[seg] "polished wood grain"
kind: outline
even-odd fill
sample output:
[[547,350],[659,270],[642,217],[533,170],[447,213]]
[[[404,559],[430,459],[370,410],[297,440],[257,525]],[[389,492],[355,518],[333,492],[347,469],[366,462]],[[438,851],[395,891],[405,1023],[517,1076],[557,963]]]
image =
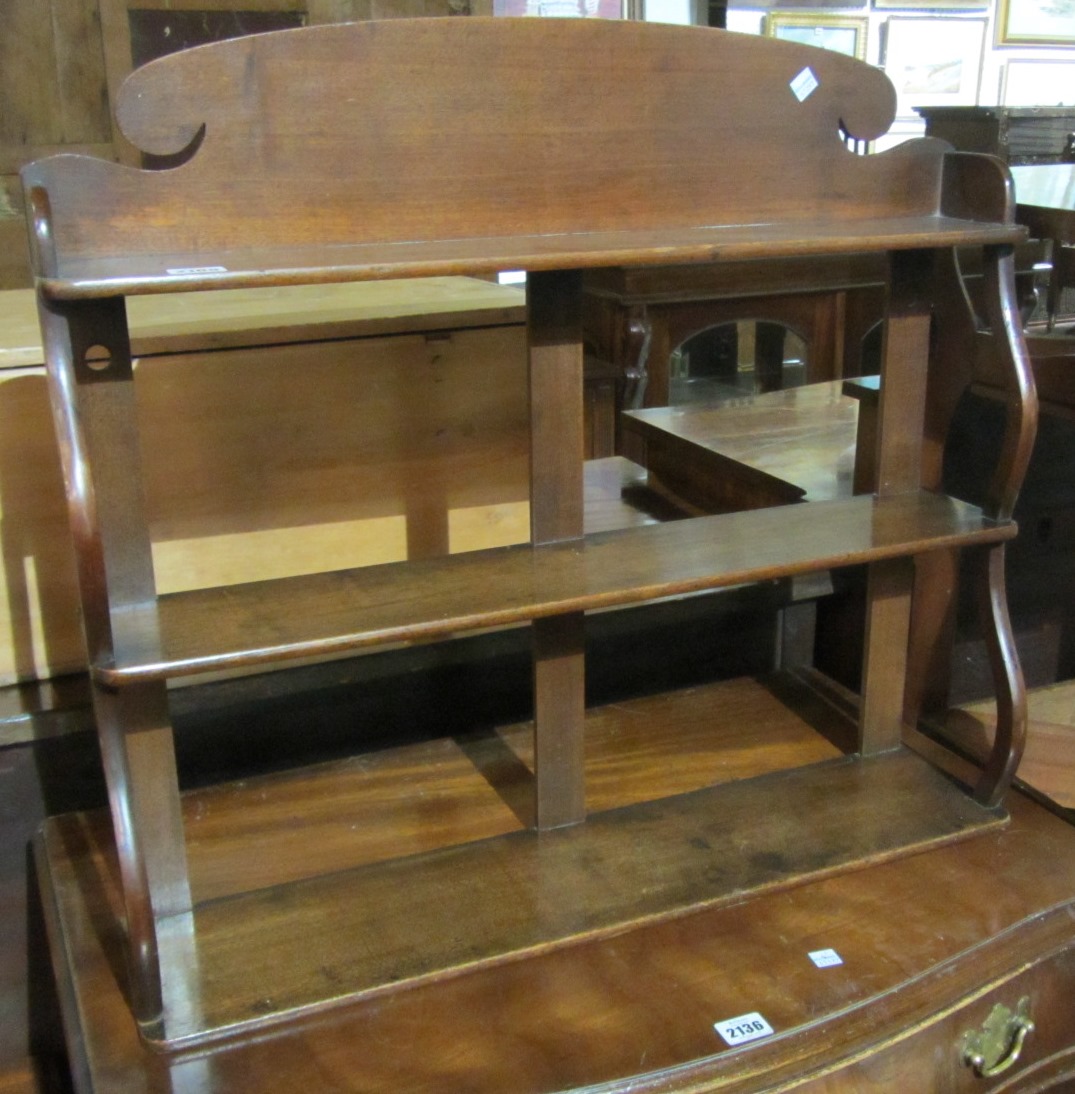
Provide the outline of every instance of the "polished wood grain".
[[821,501],[850,496],[858,411],[858,401],[842,394],[840,381],[828,381],[740,399],[629,411],[623,415],[624,445],[649,472],[652,483],[704,511],[745,509],[800,500]]
[[[983,1085],[959,1060],[961,1033],[980,1025],[999,996],[1009,1007],[1030,990],[1037,1029],[1013,1075],[1029,1083],[1048,1069],[1062,1077],[1070,956],[1053,965],[1053,954],[1071,954],[1070,913],[1075,874],[1070,826],[1016,795],[1011,826],[973,840],[684,917],[444,980],[350,1006],[269,1036],[222,1046],[210,1055],[164,1057],[141,1046],[126,1020],[123,998],[108,966],[116,940],[91,928],[79,940],[79,999],[88,1036],[76,1056],[87,1090],[158,1093],[192,1085],[205,1092],[283,1091],[314,1083],[345,1091],[553,1091],[594,1087],[610,1091],[751,1091],[783,1081],[826,1092],[889,1089],[975,1090]],[[730,1052],[716,1036],[711,1023],[751,1011],[763,1013],[779,1036]],[[86,914],[102,910],[101,876],[92,873],[70,893]],[[805,955],[828,946],[838,950],[844,965],[819,971]],[[399,1052],[404,1043],[420,1043],[422,1052]]]
[[[583,455],[584,451],[583,368],[581,313],[581,272],[533,273],[527,280],[528,342],[528,383],[530,423],[530,543],[537,545],[581,540],[584,533]],[[535,620],[532,626],[535,752],[534,823],[542,830],[578,823],[586,816],[583,766],[585,639],[583,612],[578,611]]]
[[[525,722],[479,732],[360,754],[349,759],[185,792],[182,801],[190,849],[192,892],[200,903],[519,831],[528,825],[525,797],[534,772],[533,725]],[[586,808],[594,814],[785,770],[790,767],[840,758],[841,720],[812,692],[792,679],[773,677],[758,681],[742,678],[638,698],[588,710],[585,736]],[[79,821],[96,855],[106,856],[110,840],[107,815],[99,814]],[[764,748],[753,748],[743,727],[748,724]],[[305,822],[301,828],[280,821],[301,814]],[[712,707],[719,706],[728,717],[712,718]],[[257,855],[245,853],[253,844],[260,849]]]
[[[194,878],[210,866],[217,885],[194,906],[196,956],[167,996],[161,1034],[175,1047],[270,1024],[299,1011],[500,961],[623,930],[636,923],[830,873],[851,861],[879,861],[908,846],[922,850],[1003,823],[1003,815],[970,807],[962,791],[908,752],[869,761],[843,757],[816,729],[840,734],[838,713],[815,702],[809,723],[787,703],[795,689],[735,681],[685,693],[680,703],[665,695],[597,709],[589,753],[595,783],[602,788],[587,824],[555,833],[509,832],[520,824],[503,804],[497,812],[480,770],[469,766],[458,750],[439,746],[439,763],[430,765],[434,746],[313,770],[302,783],[276,777],[200,792],[186,804]],[[74,816],[53,825],[47,855],[54,866],[74,847],[90,853],[66,865],[63,886],[76,903],[92,884],[111,886],[107,836]],[[306,793],[319,814],[313,846],[286,838],[285,816],[307,812]],[[183,946],[189,917],[163,917],[158,927],[164,952]],[[471,826],[484,813],[495,837],[455,847],[457,818]],[[744,715],[737,729],[722,728],[710,717],[713,704],[728,703]],[[666,771],[667,733],[694,753],[694,772],[680,758]],[[366,830],[364,854],[340,835],[358,823]],[[249,862],[251,841],[263,825],[267,839],[258,862]],[[641,720],[651,741],[635,753],[628,746]],[[423,824],[401,823],[425,796]],[[684,781],[703,788],[651,801]],[[779,811],[764,807],[774,793],[785,803]],[[510,729],[500,740],[506,750],[519,735]],[[811,841],[796,838],[808,816]],[[484,811],[463,807],[485,795]]]
[[[106,750],[122,884],[133,1015],[146,1037],[168,1043],[334,1000],[485,959],[507,959],[577,935],[621,931],[639,916],[676,916],[700,884],[691,863],[707,862],[719,829],[757,851],[744,871],[705,873],[714,899],[856,863],[989,826],[997,816],[901,753],[804,767],[685,804],[674,848],[627,826],[596,888],[579,888],[595,919],[574,917],[564,901],[587,866],[586,844],[611,830],[601,815],[583,826],[582,612],[859,563],[874,566],[860,748],[878,752],[896,740],[906,653],[910,556],[965,546],[986,554],[1016,531],[1002,508],[977,509],[922,490],[922,402],[925,396],[928,251],[983,245],[997,262],[1018,238],[1004,166],[949,154],[941,142],[914,140],[880,156],[853,156],[845,139],[878,136],[894,118],[894,91],[882,73],[832,52],[702,29],[614,21],[406,20],[256,36],[163,58],[134,73],[116,100],[119,123],[132,143],[170,168],[141,171],[77,157],[41,161],[23,171],[39,301],[79,570],[99,729]],[[125,297],[213,288],[271,287],[517,268],[530,271],[531,543],[521,547],[163,596],[155,586],[141,475]],[[469,874],[434,867],[417,901],[406,902],[414,860],[392,860],[367,914],[339,874],[233,898],[251,915],[231,916],[221,903],[190,911],[164,695],[167,678],[451,637],[455,632],[528,622],[534,631],[537,826],[558,830],[504,837],[535,850],[486,867],[487,845],[430,852],[438,862],[473,861]],[[889,252],[891,310],[877,453],[881,496],[716,516],[582,537],[581,269],[611,266],[856,254]],[[288,971],[282,937],[333,937],[338,896],[360,958]],[[1014,496],[1034,418],[1014,412],[998,474],[998,500]],[[251,961],[248,931],[261,936],[277,982],[241,989],[229,961]],[[1018,753],[1017,733],[1003,733],[990,763],[991,793],[1001,793]],[[1009,714],[1019,706],[1018,669],[1001,632],[994,642]],[[631,868],[650,861],[677,879],[648,905],[646,885]],[[1009,294],[993,280],[997,337],[1017,342]],[[443,947],[415,948],[439,906],[454,908]],[[994,631],[1007,632],[1002,589],[993,565],[984,570]],[[843,776],[881,771],[855,819]],[[663,829],[681,810],[650,802],[629,808]],[[465,922],[488,923],[487,936],[469,951],[455,933]],[[513,906],[513,870],[531,871],[532,898]],[[750,821],[782,836],[752,841]],[[480,883],[499,895],[471,908]],[[627,903],[611,895],[617,881],[627,881]],[[575,863],[552,848],[583,847]],[[702,823],[711,796],[719,819]],[[1013,402],[1030,389],[1013,379]]]
[[[260,579],[525,541],[528,537],[525,308],[523,291],[469,278],[342,285],[312,289],[270,289],[134,298],[128,301],[139,431],[155,440],[141,455],[157,589],[164,592]],[[86,671],[62,474],[51,421],[41,336],[31,290],[0,293],[0,487],[4,571],[0,589],[0,685]],[[294,399],[296,384],[321,394],[316,403]],[[208,466],[227,470],[206,476]]]
[[[927,141],[905,144],[878,158],[853,156],[838,129],[867,139],[883,132],[893,117],[893,91],[881,73],[869,75],[848,58],[754,40],[627,23],[601,27],[463,20],[313,28],[300,36],[258,36],[164,59],[133,74],[115,104],[121,127],[133,143],[154,155],[189,155],[183,170],[146,176],[92,160],[56,160],[27,169],[24,178],[39,225],[38,281],[50,293],[85,295],[484,271],[508,268],[551,269],[652,261],[674,262],[806,254],[823,248],[836,253],[1017,239],[1020,230],[1001,223],[967,223],[940,213],[936,183],[945,145]],[[562,57],[561,71],[588,71],[587,90],[520,74],[539,73],[551,55]],[[625,143],[662,150],[629,170],[609,169],[609,152]],[[305,172],[264,172],[264,165],[307,161],[314,156],[322,182],[313,203]],[[315,64],[337,96],[329,110],[317,84],[287,78],[304,64]],[[800,104],[787,86],[805,66],[812,66],[820,86]],[[749,79],[758,89],[733,116],[717,104]],[[448,203],[432,200],[444,190],[445,164],[468,182]],[[291,111],[309,122],[301,131],[264,124],[264,118]],[[89,187],[97,193],[95,218],[79,217],[76,193]],[[421,89],[388,76],[405,69],[422,72]],[[594,99],[617,103],[615,119],[590,109]],[[749,135],[750,149],[730,158],[726,148]],[[712,85],[701,107],[692,91],[704,78]],[[222,108],[221,86],[246,89]],[[458,74],[473,64],[483,78],[468,85]],[[364,103],[364,110],[336,110],[347,100]],[[359,169],[350,148],[365,148]],[[483,125],[470,124],[480,103]]]
[[399,641],[428,641],[475,628],[507,624],[562,613],[628,604],[666,596],[979,542],[1003,541],[1016,533],[1015,525],[983,521],[974,506],[926,493],[900,495],[890,499],[852,498],[806,506],[726,514],[597,534],[577,543],[514,547],[427,560],[165,596],[159,602],[161,653],[155,648],[157,605],[127,612],[131,635],[143,617],[148,627],[144,656],[99,663],[93,672],[102,683],[115,686],[245,664],[316,655]]
[[[862,219],[849,225],[843,218],[830,225],[813,222],[764,224],[757,227],[641,229],[621,232],[599,231],[450,240],[445,242],[349,245],[342,243],[330,249],[294,246],[239,251],[156,253],[143,259],[70,261],[60,273],[37,279],[41,289],[54,299],[90,299],[112,295],[299,284],[335,283],[339,281],[485,274],[522,267],[536,271],[595,267],[638,262],[641,254],[654,261],[692,263],[715,261],[759,260],[811,254],[820,244],[832,252],[856,254],[868,247],[878,251],[1013,242],[1025,237],[1022,229],[935,215],[917,217]],[[169,269],[200,269],[189,264],[212,259],[225,273],[167,274]],[[49,217],[42,206],[30,210],[43,226]],[[45,193],[29,175],[32,195]]]
[[[929,360],[933,256],[930,252],[912,251],[891,255],[883,333],[879,406],[877,410],[873,488],[879,497],[895,496],[923,486],[922,446]],[[873,564],[868,571],[862,677],[861,747],[867,754],[897,747],[902,735],[905,690],[907,681],[914,568],[907,558]]]
[[[132,354],[137,358],[164,353],[173,354],[386,335],[407,332],[459,330],[463,328],[526,324],[525,293],[520,287],[481,279],[452,277],[310,286],[294,286],[130,298],[127,305]],[[6,291],[0,297],[0,369],[43,366],[45,357],[32,288]]]

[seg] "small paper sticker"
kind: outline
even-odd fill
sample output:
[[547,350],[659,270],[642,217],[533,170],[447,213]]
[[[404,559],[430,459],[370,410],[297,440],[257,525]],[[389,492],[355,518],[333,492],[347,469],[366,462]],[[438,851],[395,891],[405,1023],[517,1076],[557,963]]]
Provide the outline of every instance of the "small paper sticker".
[[822,968],[842,965],[843,961],[839,954],[833,949],[829,948],[811,952],[807,955],[817,968]]
[[772,1035],[774,1031],[767,1021],[757,1012],[753,1012],[713,1024],[715,1030],[729,1046],[738,1046],[765,1037]]
[[204,267],[178,268],[170,268],[166,270],[167,275],[178,276],[203,275],[227,272],[227,268],[222,266],[208,266]]
[[797,100],[802,102],[812,94],[819,87],[819,82],[816,76],[809,67],[805,67],[791,82],[790,87]]

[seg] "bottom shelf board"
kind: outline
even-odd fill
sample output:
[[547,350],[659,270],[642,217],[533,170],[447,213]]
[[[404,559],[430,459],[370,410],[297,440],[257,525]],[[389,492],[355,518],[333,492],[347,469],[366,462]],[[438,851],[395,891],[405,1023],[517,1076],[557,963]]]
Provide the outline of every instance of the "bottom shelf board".
[[[1010,824],[976,838],[609,936],[365,1000],[269,1032],[193,1053],[160,1053],[140,1042],[118,983],[114,938],[89,929],[81,944],[76,984],[83,1023],[67,1030],[79,1094],[290,1094],[296,1091],[341,1094],[562,1094],[567,1091],[609,1094],[742,1094],[791,1089],[821,1093],[987,1089],[1054,1071],[1057,1046],[1072,1044],[1069,1001],[1075,968],[1075,829],[1020,795],[1012,794]],[[1012,1009],[1024,994],[1038,995],[1030,1013],[1038,1025],[1013,1069],[992,1082],[976,1078],[961,1062],[960,1035],[981,1026],[998,1000]],[[730,1049],[715,1031],[715,1023],[753,1012],[763,1015],[774,1035]],[[832,949],[842,963],[818,968],[808,955]],[[1037,977],[1065,973],[1052,987]]]
[[[194,912],[160,924],[166,1007],[159,1047],[177,1050],[246,1034],[352,1001],[528,957],[964,838],[1005,823],[1005,814],[980,807],[958,786],[905,749],[868,758],[842,756],[771,688],[752,680],[691,689],[682,697],[700,715],[693,727],[649,725],[662,745],[635,758],[597,752],[587,771],[602,803],[616,803],[618,782],[633,801],[593,812],[585,824],[550,832],[510,830],[461,844],[379,859],[392,845],[389,837],[359,865],[241,892],[197,898]],[[48,902],[55,907],[54,942],[84,1007],[96,995],[86,948],[110,948],[116,968],[119,901],[112,857],[100,843],[101,823],[73,813],[47,823],[40,852]],[[330,767],[194,794],[190,806],[192,877],[199,878],[199,859],[213,856],[211,836],[198,830],[197,815],[215,814],[218,829],[243,829],[246,806],[307,779],[310,859],[321,870],[331,866],[318,847],[318,815],[334,774]],[[667,796],[661,750],[672,749],[680,733],[700,764],[697,778],[736,780]],[[594,738],[615,738],[617,724],[630,736],[656,701],[651,697],[593,711]],[[264,855],[256,826],[226,845],[238,875],[247,874],[247,861]],[[290,833],[305,828],[301,794],[275,823]],[[387,766],[411,773],[408,796],[427,794],[413,783],[414,766],[402,748]],[[464,806],[487,781],[475,767],[472,787],[459,783],[457,805]],[[712,728],[728,706],[739,712],[737,734]],[[776,771],[762,722],[778,743],[779,762],[808,764]],[[653,800],[638,800],[644,768],[652,772]],[[430,817],[451,816],[451,806],[431,801]],[[759,723],[749,718],[750,707],[770,711]],[[722,777],[720,753],[735,754]],[[390,778],[374,770],[371,785]]]

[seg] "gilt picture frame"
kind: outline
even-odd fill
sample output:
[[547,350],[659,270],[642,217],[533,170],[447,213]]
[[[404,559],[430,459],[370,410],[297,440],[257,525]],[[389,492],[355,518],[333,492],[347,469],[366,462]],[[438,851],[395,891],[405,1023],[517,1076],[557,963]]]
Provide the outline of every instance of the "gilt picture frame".
[[1075,45],[1075,0],[999,0],[996,27],[996,44],[1000,46],[1066,46]]
[[764,17],[763,32],[766,36],[832,50],[862,60],[866,59],[868,20],[862,17],[805,13],[801,11],[771,11]]

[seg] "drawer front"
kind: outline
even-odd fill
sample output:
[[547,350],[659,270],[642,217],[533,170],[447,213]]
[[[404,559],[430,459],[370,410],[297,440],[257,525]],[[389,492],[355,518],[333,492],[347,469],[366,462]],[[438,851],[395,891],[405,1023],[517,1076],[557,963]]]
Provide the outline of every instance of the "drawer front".
[[[985,993],[925,1021],[901,1039],[823,1077],[785,1087],[810,1094],[854,1094],[870,1092],[914,1092],[918,1094],[997,1094],[1001,1092],[1074,1091],[1075,1083],[1075,954],[1064,952],[989,988]],[[977,1069],[965,1060],[972,1050],[971,1038],[985,1034],[987,1066]],[[1025,1013],[1033,1027],[1020,1030],[1019,1012]],[[1010,1017],[1007,1030],[1002,1028],[1000,1007]]]

